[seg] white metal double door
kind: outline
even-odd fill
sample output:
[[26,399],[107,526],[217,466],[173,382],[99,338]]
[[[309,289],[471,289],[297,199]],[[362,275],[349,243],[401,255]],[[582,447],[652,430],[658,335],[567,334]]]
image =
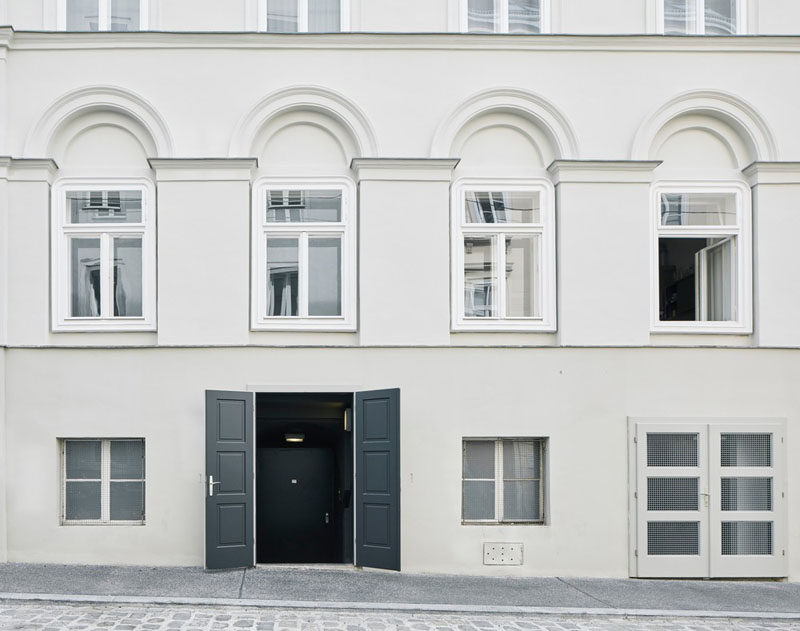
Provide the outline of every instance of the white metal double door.
[[635,427],[636,481],[635,486],[636,522],[635,549],[636,575],[640,577],[778,577],[787,575],[786,549],[784,427],[782,423],[664,423],[636,422]]

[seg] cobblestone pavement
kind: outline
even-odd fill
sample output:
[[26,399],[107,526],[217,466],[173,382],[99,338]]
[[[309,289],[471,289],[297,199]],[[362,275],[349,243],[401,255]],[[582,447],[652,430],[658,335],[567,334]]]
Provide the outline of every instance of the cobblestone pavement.
[[218,630],[253,631],[615,631],[715,631],[732,630],[755,631],[800,629],[800,621],[784,621],[764,619],[646,617],[558,615],[414,613],[377,612],[347,610],[309,610],[236,607],[202,607],[151,605],[73,604],[0,602],[0,630],[25,630],[184,631]]

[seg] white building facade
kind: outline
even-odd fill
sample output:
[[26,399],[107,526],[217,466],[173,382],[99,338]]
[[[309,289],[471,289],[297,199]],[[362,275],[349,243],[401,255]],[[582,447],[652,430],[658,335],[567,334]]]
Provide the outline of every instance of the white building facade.
[[5,0],[0,9],[0,168],[0,561],[231,567],[267,563],[335,562],[419,572],[534,576],[800,578],[800,386],[800,267],[793,239],[800,229],[800,41],[800,4],[792,0],[242,0]]

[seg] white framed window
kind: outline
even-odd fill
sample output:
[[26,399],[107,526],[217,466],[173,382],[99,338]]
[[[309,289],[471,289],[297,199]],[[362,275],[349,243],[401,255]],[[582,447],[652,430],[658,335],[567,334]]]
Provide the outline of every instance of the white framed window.
[[733,35],[747,33],[746,18],[746,0],[657,0],[658,13],[657,22],[663,34],[670,35],[685,35],[689,34],[708,35]]
[[472,523],[545,523],[544,464],[546,438],[504,438],[500,439],[476,438],[464,438],[462,444],[462,521]]
[[111,31],[118,32],[147,30],[149,23],[149,0],[58,0],[57,17],[58,30],[73,31]]
[[348,31],[350,27],[350,0],[259,0],[259,30],[274,33],[321,33],[344,32]]
[[155,192],[151,182],[144,179],[94,179],[68,178],[54,183],[52,206],[52,295],[54,331],[138,331],[155,330],[156,321],[155,224]]
[[481,33],[540,34],[550,32],[549,23],[549,8],[550,0],[461,0],[460,24],[462,32]]
[[654,187],[652,200],[653,210],[651,214],[654,227],[653,256],[653,330],[660,332],[752,333],[752,301],[751,216],[750,191],[745,185],[737,183],[710,185],[691,183],[663,183]]
[[355,264],[355,192],[352,182],[343,178],[330,179],[276,180],[263,179],[256,183],[253,207],[253,270],[252,329],[257,330],[355,330],[356,269]]
[[100,524],[143,525],[145,520],[145,448],[144,439],[61,439],[61,462],[62,474],[61,503],[61,525],[89,525]]
[[554,194],[549,181],[494,180],[460,180],[454,185],[452,202],[453,304],[453,330],[487,330],[508,331],[521,330],[554,331],[556,326],[555,281],[555,239]]

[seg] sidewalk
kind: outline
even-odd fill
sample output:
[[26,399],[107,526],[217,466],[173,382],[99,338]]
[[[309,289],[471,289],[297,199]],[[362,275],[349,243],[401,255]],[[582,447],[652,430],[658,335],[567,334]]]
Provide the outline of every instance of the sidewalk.
[[271,567],[208,573],[198,568],[170,568],[20,564],[0,564],[0,599],[29,599],[100,602],[144,602],[186,604],[212,604],[287,607],[317,607],[359,609],[494,612],[523,612],[624,613],[634,615],[693,615],[786,614],[780,617],[800,619],[800,584],[776,582],[565,578],[494,578],[469,576],[429,575],[335,568],[293,568]]

